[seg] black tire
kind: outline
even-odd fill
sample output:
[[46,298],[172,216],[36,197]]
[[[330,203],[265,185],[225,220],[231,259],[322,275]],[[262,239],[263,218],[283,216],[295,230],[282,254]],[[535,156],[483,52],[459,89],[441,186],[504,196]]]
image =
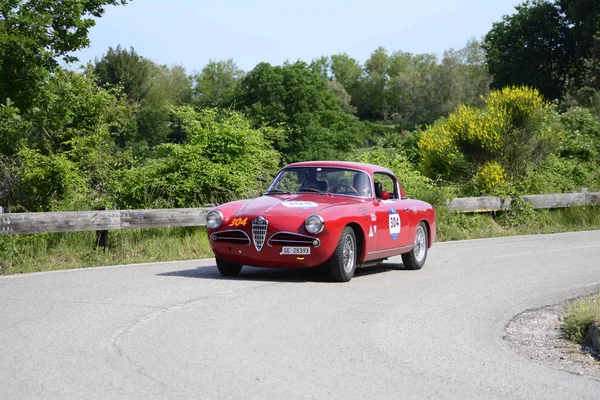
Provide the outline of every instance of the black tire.
[[242,269],[242,265],[230,263],[216,257],[216,261],[217,267],[221,275],[229,277],[238,275]]
[[408,253],[402,254],[402,258],[405,268],[411,270],[418,270],[422,268],[426,260],[428,252],[428,231],[424,222],[420,222],[417,228],[413,245],[413,249]]
[[333,281],[340,282],[347,282],[351,280],[354,275],[357,265],[357,250],[358,248],[354,231],[351,227],[346,226],[341,235],[337,246],[333,256],[328,263],[329,274]]

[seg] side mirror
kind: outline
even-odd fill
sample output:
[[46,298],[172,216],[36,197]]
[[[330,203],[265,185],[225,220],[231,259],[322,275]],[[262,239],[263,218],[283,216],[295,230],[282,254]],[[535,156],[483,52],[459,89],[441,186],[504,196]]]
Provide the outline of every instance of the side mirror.
[[381,200],[388,200],[391,196],[390,192],[383,190],[380,195]]

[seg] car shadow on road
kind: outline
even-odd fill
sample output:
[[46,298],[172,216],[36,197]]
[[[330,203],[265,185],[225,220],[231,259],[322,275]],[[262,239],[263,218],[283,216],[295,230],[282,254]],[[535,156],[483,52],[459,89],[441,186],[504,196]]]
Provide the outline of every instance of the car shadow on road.
[[[182,277],[192,278],[222,280],[260,281],[273,282],[301,282],[324,283],[332,283],[325,271],[321,268],[299,268],[295,269],[273,268],[261,268],[244,266],[240,274],[234,277],[223,277],[218,271],[216,265],[210,266],[201,266],[196,268],[157,274],[157,276]],[[383,273],[395,270],[403,270],[404,266],[400,263],[384,263],[374,266],[356,269],[354,278],[360,279],[360,277]]]

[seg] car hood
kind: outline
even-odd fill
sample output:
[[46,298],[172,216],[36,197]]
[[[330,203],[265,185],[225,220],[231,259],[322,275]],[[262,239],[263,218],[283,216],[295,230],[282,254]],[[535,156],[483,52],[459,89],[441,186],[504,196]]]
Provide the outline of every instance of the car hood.
[[308,215],[321,212],[326,209],[334,206],[355,204],[359,204],[363,200],[342,196],[336,196],[317,194],[295,194],[291,195],[269,195],[250,200],[241,207],[237,212],[235,216],[260,216],[279,217]]

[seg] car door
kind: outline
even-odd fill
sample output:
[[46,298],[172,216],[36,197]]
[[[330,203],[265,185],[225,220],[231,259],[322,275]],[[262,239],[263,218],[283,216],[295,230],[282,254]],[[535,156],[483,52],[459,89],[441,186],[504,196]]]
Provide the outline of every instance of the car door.
[[[375,173],[374,177],[376,196],[375,206],[376,214],[376,226],[375,233],[377,241],[377,250],[381,252],[404,247],[409,245],[409,234],[412,209],[406,206],[409,204],[407,199],[402,199],[397,180],[391,175],[384,173]],[[386,200],[380,199],[381,189],[390,192],[390,198]]]

